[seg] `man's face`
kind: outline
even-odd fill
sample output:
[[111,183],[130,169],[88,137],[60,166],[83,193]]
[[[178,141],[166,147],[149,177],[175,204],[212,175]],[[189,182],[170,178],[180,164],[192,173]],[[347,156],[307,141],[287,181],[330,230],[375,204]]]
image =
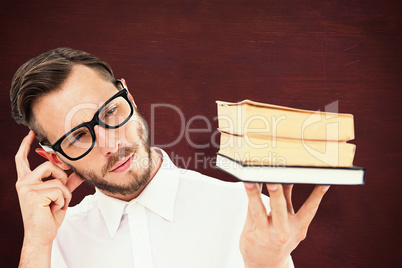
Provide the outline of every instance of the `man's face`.
[[[76,161],[70,161],[58,153],[58,157],[77,174],[100,189],[111,195],[133,195],[146,185],[149,180],[151,171],[151,164],[150,149],[144,124],[135,106],[135,111],[130,121],[116,129],[105,129],[98,125],[94,127],[96,138],[95,145],[88,155]],[[42,97],[34,104],[33,109],[37,124],[41,126],[47,135],[48,140],[53,144],[69,130],[82,123],[90,121],[101,105],[119,91],[111,82],[107,81],[94,70],[83,65],[76,65],[67,79],[60,89]]]

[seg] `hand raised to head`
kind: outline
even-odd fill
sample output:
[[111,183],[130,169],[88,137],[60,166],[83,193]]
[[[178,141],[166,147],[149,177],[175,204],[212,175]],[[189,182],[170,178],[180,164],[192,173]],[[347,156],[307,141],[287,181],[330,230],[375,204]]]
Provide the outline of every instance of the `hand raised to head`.
[[[24,225],[25,232],[24,243],[27,241],[37,244],[51,244],[56,235],[58,229],[64,219],[65,214],[72,196],[71,192],[78,187],[83,180],[74,173],[68,178],[66,173],[60,168],[49,161],[42,164],[33,170],[31,170],[28,158],[32,143],[35,137],[35,133],[32,130],[23,140],[15,157],[16,166],[18,179],[16,184]],[[43,178],[53,177],[54,179],[43,181]]]

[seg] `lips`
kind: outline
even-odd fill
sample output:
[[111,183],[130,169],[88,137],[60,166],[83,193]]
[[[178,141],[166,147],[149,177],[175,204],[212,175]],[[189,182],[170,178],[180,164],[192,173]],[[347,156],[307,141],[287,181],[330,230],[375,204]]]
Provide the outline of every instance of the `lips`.
[[127,170],[131,165],[133,160],[134,154],[135,153],[133,153],[129,155],[129,156],[122,159],[115,164],[110,170],[110,172],[123,172]]

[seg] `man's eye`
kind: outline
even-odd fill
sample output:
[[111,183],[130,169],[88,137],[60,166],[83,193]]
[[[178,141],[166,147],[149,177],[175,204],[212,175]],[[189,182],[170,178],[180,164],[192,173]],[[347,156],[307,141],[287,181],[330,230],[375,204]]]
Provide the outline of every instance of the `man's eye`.
[[71,144],[73,145],[81,139],[82,139],[82,137],[87,133],[82,132],[80,134],[79,132],[76,136],[75,134],[72,140],[71,139]]
[[117,109],[117,107],[112,107],[112,108],[108,110],[105,114],[105,117],[109,116],[114,114]]

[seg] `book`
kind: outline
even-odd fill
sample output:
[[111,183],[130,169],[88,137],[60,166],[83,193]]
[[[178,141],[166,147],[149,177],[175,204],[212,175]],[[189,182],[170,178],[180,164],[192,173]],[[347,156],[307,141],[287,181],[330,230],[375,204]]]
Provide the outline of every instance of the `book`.
[[216,161],[216,167],[230,174],[238,179],[238,180],[246,182],[269,183],[294,184],[300,184],[337,185],[363,185],[365,182],[365,168],[353,166],[354,167],[303,167],[285,166],[281,167],[275,166],[255,165],[245,164],[218,153]]
[[219,129],[225,132],[238,135],[242,135],[247,134],[256,137],[261,137],[276,136],[286,138],[310,140],[315,140],[348,141],[354,139],[354,122],[353,115],[349,114],[327,112],[298,109],[268,104],[246,100],[236,103],[220,101],[216,101],[218,110],[218,121]]
[[217,101],[219,130],[221,134],[220,147],[217,157],[216,166],[220,169],[232,175],[241,181],[252,182],[279,183],[333,184],[360,185],[365,183],[365,168],[353,166],[356,145],[346,142],[354,139],[354,128],[353,115],[327,112],[303,110],[245,100],[237,103]]
[[287,139],[279,137],[270,137],[264,138],[254,137],[247,134],[243,135],[234,135],[221,131],[220,145],[219,154],[224,155],[242,163],[255,165],[290,166],[320,166],[343,167],[348,167],[352,166],[355,153],[356,145],[344,142],[324,141],[316,141],[296,139]]

